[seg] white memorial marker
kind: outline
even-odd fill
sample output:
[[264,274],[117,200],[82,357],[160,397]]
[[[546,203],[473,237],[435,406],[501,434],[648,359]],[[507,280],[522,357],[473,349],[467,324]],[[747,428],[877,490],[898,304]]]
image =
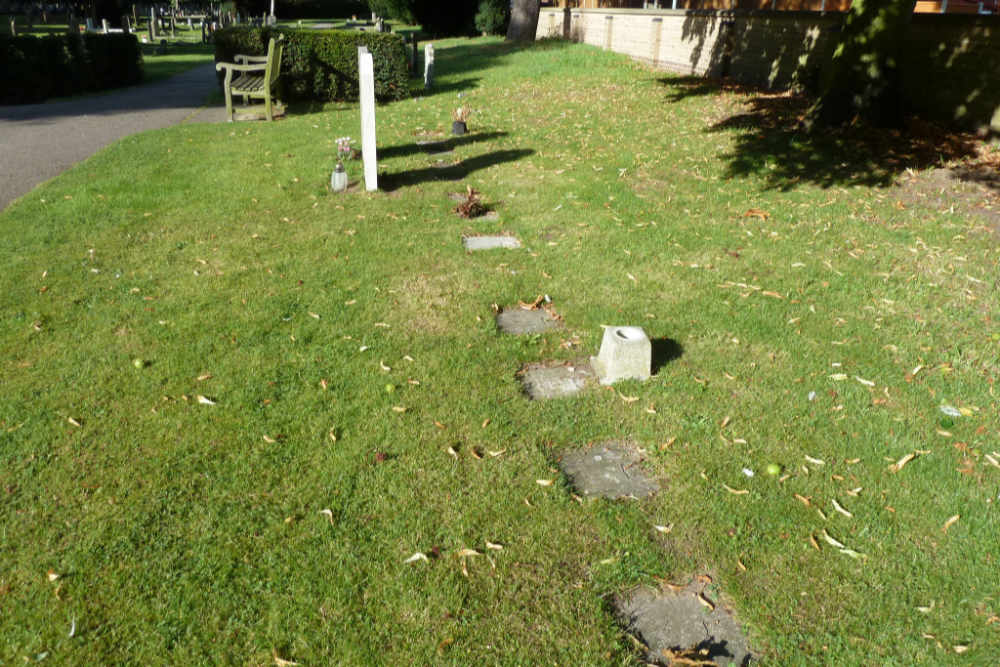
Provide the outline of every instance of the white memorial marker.
[[361,119],[362,153],[364,169],[364,176],[366,191],[377,191],[376,125],[375,116],[374,77],[373,56],[365,46],[358,46],[360,109]]
[[427,89],[431,88],[433,84],[434,68],[434,45],[429,43],[425,45],[424,64],[425,64],[424,81],[424,88]]

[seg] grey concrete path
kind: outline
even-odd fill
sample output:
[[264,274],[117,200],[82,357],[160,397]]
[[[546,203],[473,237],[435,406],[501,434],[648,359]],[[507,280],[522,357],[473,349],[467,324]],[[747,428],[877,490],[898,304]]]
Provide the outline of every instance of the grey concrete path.
[[0,106],[0,210],[19,197],[118,139],[142,131],[166,127],[184,122],[223,122],[225,118],[224,106],[205,107],[206,99],[217,87],[213,64],[206,64],[162,81],[64,101],[28,105]]

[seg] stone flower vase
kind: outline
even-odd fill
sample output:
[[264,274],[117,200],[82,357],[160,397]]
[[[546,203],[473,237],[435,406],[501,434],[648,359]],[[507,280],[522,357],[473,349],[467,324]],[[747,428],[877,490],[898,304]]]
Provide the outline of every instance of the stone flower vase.
[[455,120],[452,125],[452,134],[458,136],[464,135],[467,131],[467,127],[466,122]]
[[335,192],[342,192],[347,189],[348,181],[348,177],[345,169],[341,161],[338,162],[331,176],[331,189]]

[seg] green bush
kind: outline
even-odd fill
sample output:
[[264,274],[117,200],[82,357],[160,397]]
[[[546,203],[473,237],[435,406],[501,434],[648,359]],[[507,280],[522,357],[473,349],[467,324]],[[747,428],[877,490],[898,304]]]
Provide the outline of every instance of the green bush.
[[510,6],[508,0],[481,0],[478,10],[475,16],[475,25],[477,30],[484,34],[506,35],[510,14]]
[[234,62],[235,54],[265,55],[270,36],[284,35],[284,40],[279,95],[287,101],[352,101],[359,98],[357,46],[365,45],[373,55],[376,99],[382,102],[403,99],[408,95],[408,63],[405,44],[400,35],[336,30],[321,30],[238,26],[215,32],[215,62]]
[[3,74],[4,84],[0,89],[0,104],[12,104],[38,102],[53,96],[63,96],[134,84],[142,81],[143,69],[142,55],[136,36],[128,34],[65,34],[42,37],[26,36],[0,36],[0,70]]

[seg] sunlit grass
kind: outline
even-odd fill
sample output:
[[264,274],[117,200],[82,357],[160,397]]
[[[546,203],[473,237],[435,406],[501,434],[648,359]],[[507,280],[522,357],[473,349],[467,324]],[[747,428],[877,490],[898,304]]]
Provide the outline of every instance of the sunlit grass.
[[[382,193],[328,193],[337,137],[359,135],[356,106],[297,116],[275,123],[183,126],[126,138],[12,205],[0,218],[0,354],[4,383],[0,412],[0,503],[4,528],[0,577],[2,661],[48,658],[63,662],[389,663],[626,664],[635,654],[611,616],[610,598],[630,587],[711,574],[766,664],[939,664],[961,658],[984,665],[1000,650],[995,586],[997,447],[996,244],[971,217],[896,206],[891,191],[841,182],[824,187],[807,177],[775,187],[772,162],[734,154],[748,129],[709,129],[744,109],[741,93],[676,96],[679,84],[598,49],[552,42],[523,50],[492,40],[438,42],[437,90],[377,110]],[[526,361],[582,358],[597,351],[603,324],[638,324],[683,348],[650,382],[591,389],[574,399],[537,403],[523,397],[515,374]],[[577,504],[556,470],[558,450],[609,438],[631,438],[665,490],[649,501]],[[525,339],[498,335],[491,308],[534,299],[549,294],[565,328]],[[449,131],[454,106],[471,106],[470,137],[456,144],[454,171],[442,170],[414,141]],[[495,223],[459,219],[447,194],[473,186],[501,216]],[[518,234],[525,250],[465,254],[461,234],[500,231]],[[887,466],[915,454],[897,473]]]

